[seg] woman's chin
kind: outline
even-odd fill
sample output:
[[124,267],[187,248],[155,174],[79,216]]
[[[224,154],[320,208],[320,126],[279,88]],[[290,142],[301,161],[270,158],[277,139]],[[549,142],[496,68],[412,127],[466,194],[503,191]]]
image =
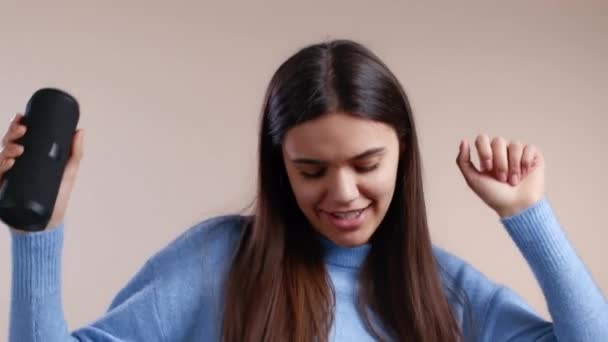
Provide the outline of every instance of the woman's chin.
[[368,243],[370,236],[372,235],[363,229],[359,230],[346,232],[342,231],[335,231],[334,229],[328,237],[333,243],[339,246],[349,248],[359,246]]

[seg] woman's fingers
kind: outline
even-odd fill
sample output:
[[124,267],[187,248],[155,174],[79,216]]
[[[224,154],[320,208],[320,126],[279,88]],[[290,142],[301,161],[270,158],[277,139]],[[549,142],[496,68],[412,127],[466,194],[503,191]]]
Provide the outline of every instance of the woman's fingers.
[[521,162],[522,174],[525,177],[528,173],[533,167],[534,159],[535,158],[537,154],[537,150],[535,146],[533,145],[526,145],[523,150]]
[[14,165],[15,161],[15,159],[13,158],[4,158],[0,160],[0,175],[2,175]]
[[516,186],[521,178],[521,163],[523,151],[523,145],[519,142],[510,142],[507,148],[509,175],[509,183]]
[[21,145],[11,143],[3,147],[2,151],[0,151],[0,176],[2,175],[13,166],[15,162],[15,158],[19,157],[24,151],[24,147]]
[[2,138],[2,148],[0,152],[0,176],[2,175],[14,165],[16,158],[23,154],[25,148],[21,145],[13,142],[23,136],[26,131],[26,127],[20,123],[22,116],[19,112],[12,119],[6,132]]
[[499,136],[491,139],[485,134],[479,134],[475,141],[480,163],[480,171],[484,173],[489,173],[499,181],[504,182],[508,182],[512,185],[517,185],[528,173],[533,166],[538,150],[532,145],[526,145],[517,141],[510,141]]
[[26,130],[25,126],[19,123],[21,118],[21,114],[16,114],[16,115],[11,122],[8,129],[4,135],[2,139],[2,146],[5,146],[12,142],[21,137],[25,134]]
[[491,171],[493,168],[493,155],[488,135],[484,134],[479,134],[475,141],[476,147],[478,153],[480,168],[481,172]]
[[15,158],[19,156],[24,153],[24,147],[21,145],[12,143],[8,143],[10,144],[4,146],[0,152],[0,155],[1,159],[11,158]]
[[507,145],[505,139],[501,137],[497,137],[492,140],[491,144],[493,156],[494,169],[494,173],[497,179],[502,182],[506,182],[509,169],[508,159],[506,147]]

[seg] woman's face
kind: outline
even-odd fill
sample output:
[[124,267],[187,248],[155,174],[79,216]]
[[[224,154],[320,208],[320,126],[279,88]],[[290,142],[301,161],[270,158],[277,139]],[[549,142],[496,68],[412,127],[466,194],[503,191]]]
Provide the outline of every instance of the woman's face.
[[399,141],[394,129],[386,124],[342,113],[332,113],[296,126],[288,130],[284,140],[282,151],[290,183],[299,207],[315,229],[338,246],[351,247],[366,243],[378,227],[387,211],[394,192],[399,155]]

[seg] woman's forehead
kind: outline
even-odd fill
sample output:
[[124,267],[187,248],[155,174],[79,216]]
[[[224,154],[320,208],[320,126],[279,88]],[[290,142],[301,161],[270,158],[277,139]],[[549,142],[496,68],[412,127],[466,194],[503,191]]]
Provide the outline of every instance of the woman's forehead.
[[296,126],[288,131],[283,144],[284,150],[291,158],[312,157],[328,159],[339,158],[349,158],[372,148],[390,148],[392,144],[397,144],[397,137],[395,131],[388,125],[380,122],[340,113],[341,114],[329,114]]

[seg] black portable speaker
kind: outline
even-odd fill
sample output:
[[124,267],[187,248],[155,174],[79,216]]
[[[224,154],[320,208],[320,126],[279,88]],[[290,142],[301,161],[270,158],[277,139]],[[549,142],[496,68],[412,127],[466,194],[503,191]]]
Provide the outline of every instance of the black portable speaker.
[[24,115],[19,122],[27,127],[26,134],[14,142],[24,146],[24,153],[15,159],[14,165],[4,174],[0,188],[0,219],[11,228],[29,231],[39,231],[45,229],[52,215],[65,167],[70,154],[73,137],[75,132],[79,117],[79,105],[75,98],[61,90],[52,88],[45,88],[37,90],[28,101]]

